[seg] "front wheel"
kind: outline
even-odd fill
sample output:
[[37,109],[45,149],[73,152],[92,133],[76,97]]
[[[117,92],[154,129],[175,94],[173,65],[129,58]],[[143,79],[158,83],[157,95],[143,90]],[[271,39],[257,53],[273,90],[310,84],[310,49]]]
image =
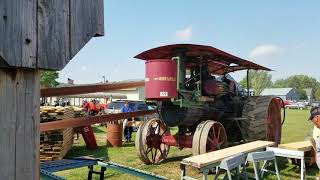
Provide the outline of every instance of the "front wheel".
[[166,135],[170,135],[170,131],[168,127],[158,118],[148,120],[144,121],[140,127],[137,132],[135,141],[135,145],[139,159],[146,164],[156,164],[160,163],[167,158],[167,156],[169,152],[169,145],[164,144],[162,141],[162,137]]

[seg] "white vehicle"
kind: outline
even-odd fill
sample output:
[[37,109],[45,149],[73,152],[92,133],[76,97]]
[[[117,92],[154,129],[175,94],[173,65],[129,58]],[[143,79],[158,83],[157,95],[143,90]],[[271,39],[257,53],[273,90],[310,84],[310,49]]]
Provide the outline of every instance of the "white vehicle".
[[301,102],[295,102],[285,105],[285,108],[288,109],[299,109],[302,110],[307,108],[305,107],[307,107],[305,103]]

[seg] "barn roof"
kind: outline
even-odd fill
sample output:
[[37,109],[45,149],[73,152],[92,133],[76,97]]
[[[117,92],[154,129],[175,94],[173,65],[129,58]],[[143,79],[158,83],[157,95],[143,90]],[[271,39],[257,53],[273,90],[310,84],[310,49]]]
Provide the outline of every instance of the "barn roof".
[[261,95],[272,95],[283,96],[288,94],[293,88],[266,88],[268,89],[264,89],[261,93]]

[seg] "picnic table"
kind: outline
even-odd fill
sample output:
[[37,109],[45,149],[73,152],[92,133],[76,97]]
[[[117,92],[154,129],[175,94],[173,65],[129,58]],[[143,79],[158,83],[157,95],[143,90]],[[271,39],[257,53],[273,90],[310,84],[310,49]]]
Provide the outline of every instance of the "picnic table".
[[181,175],[181,180],[185,179],[188,180],[195,179],[186,175],[186,166],[189,166],[198,169],[203,175],[203,180],[207,180],[207,177],[210,170],[213,169],[219,165],[222,160],[228,157],[233,156],[240,153],[245,153],[245,154],[256,151],[263,150],[267,147],[274,146],[275,144],[274,142],[268,141],[256,141],[248,143],[247,143],[227,148],[207,153],[183,159],[180,163]]

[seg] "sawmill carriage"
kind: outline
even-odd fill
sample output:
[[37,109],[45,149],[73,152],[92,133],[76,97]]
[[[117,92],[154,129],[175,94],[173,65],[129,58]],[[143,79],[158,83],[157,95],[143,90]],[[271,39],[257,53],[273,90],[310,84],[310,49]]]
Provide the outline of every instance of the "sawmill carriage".
[[[145,96],[147,101],[157,103],[159,118],[152,119],[145,121],[138,130],[135,143],[139,158],[146,164],[154,164],[162,162],[168,155],[170,146],[175,146],[181,148],[191,148],[194,155],[200,154],[227,147],[230,144],[248,142],[256,140],[269,140],[280,144],[281,136],[281,106],[277,97],[269,96],[260,96],[250,97],[248,93],[243,93],[235,82],[228,73],[243,70],[261,70],[270,71],[270,69],[246,60],[237,57],[217,49],[209,46],[186,44],[178,44],[174,45],[169,45],[151,49],[140,54],[135,57],[146,61]],[[170,133],[170,127],[178,127],[178,132],[174,135]]]

